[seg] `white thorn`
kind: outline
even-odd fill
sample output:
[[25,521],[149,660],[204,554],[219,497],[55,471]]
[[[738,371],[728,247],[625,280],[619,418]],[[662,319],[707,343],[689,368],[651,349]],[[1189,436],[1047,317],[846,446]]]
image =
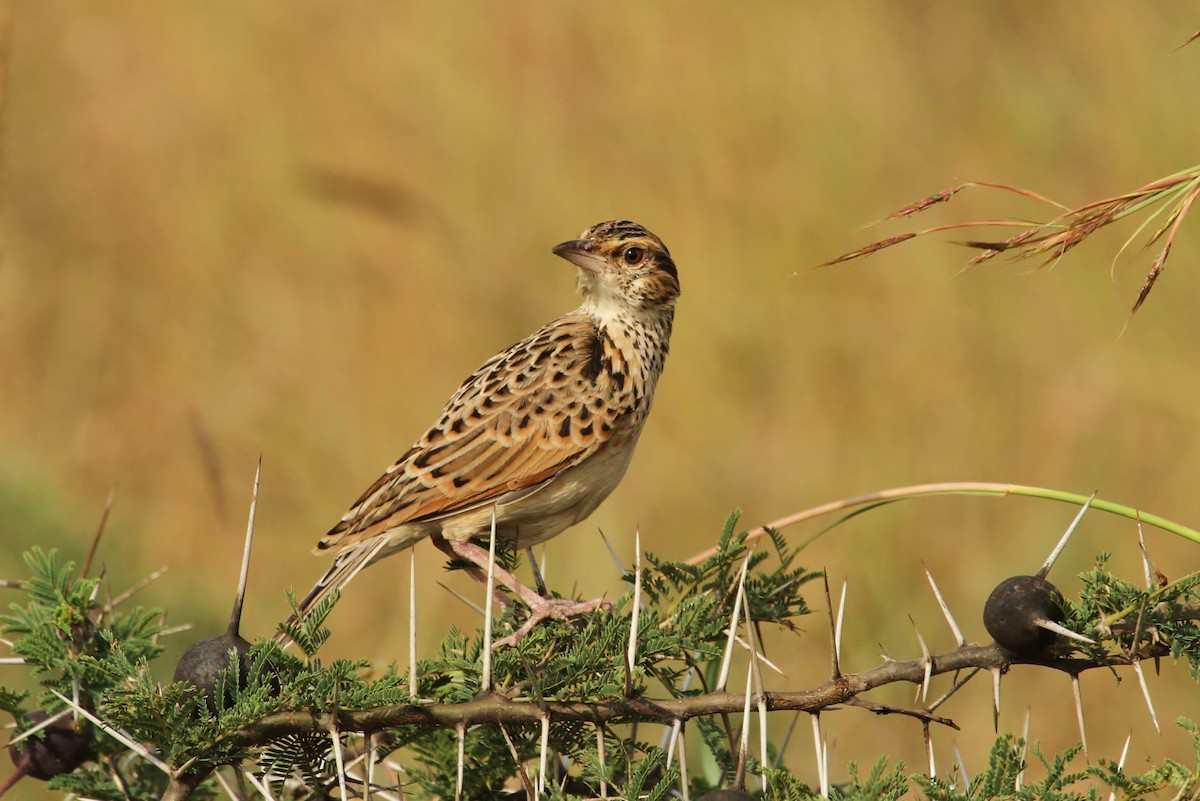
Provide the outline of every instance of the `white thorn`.
[[1161,735],[1161,730],[1142,667],[1140,658],[1132,660],[1132,666],[1137,676],[1141,690],[1149,712],[1157,733]]
[[260,794],[268,801],[274,801],[273,793],[271,792],[269,783],[260,780],[246,767],[243,766],[239,768],[242,774]]
[[962,791],[964,795],[969,795],[971,782],[968,774],[962,754],[957,741],[954,741],[953,746],[956,760],[958,764],[960,777],[963,783]]
[[642,567],[641,560],[640,527],[635,530],[635,568],[633,605],[631,613],[630,633],[626,657],[628,690],[632,690],[632,676],[636,661],[641,599],[641,587]]
[[415,557],[416,549],[412,548],[410,552],[410,574],[408,650],[409,662],[409,688],[410,696],[415,703],[418,698],[418,683],[416,649],[416,633],[417,621],[416,602],[417,598]]
[[[778,674],[786,677],[787,674],[777,665],[766,657],[760,652],[756,654],[760,663],[767,666],[773,671]],[[748,642],[738,634],[735,638],[735,642],[749,652],[754,653],[752,644]]]
[[745,622],[751,653],[751,675],[757,699],[756,704],[759,716],[760,732],[760,790],[765,794],[767,790],[767,782],[766,771],[768,763],[767,746],[767,713],[765,695],[765,686],[762,675],[760,650],[758,646],[755,629],[747,613]]
[[822,797],[828,799],[830,791],[829,771],[830,759],[830,750],[827,739],[823,736],[821,744],[822,766],[822,773],[821,771],[822,780],[821,793]]
[[[1123,771],[1124,764],[1128,753],[1132,737],[1132,732],[1128,735],[1124,744],[1122,752],[1116,767],[1118,771]],[[1115,801],[1116,797],[1116,790],[1115,788],[1110,792],[1109,801]]]
[[132,586],[111,600],[109,606],[114,608],[130,598],[160,578],[169,571],[169,567],[165,565],[152,572],[145,578]]
[[760,742],[760,789],[765,797],[768,793],[767,769],[769,764],[767,732],[767,710],[765,698],[760,687],[760,692],[757,702],[759,722]]
[[819,788],[821,796],[827,798],[828,776],[823,744],[824,740],[822,733],[819,712],[810,713],[817,764]]
[[745,621],[747,636],[749,643],[751,658],[750,668],[751,668],[755,692],[760,695],[765,692],[765,686],[762,675],[761,666],[761,654],[757,644],[755,629],[747,614],[747,618]]
[[539,770],[537,787],[539,796],[544,793],[546,784],[548,764],[548,747],[549,727],[550,721],[548,716],[541,716],[541,723]]
[[1163,579],[1157,568],[1150,558],[1144,538],[1142,522],[1139,515],[1137,523],[1140,550],[1142,555],[1145,580],[1147,589],[1151,590],[1155,589],[1155,578]]
[[377,754],[375,746],[375,733],[371,732],[366,739],[367,754],[366,767],[366,779],[363,797],[363,801],[370,801],[371,792],[374,781],[374,771],[376,762]]
[[690,801],[689,788],[689,779],[687,766],[685,729],[681,726],[678,731],[678,745],[680,772],[680,782],[683,801]]
[[237,589],[235,596],[235,604],[231,624],[236,625],[240,623],[242,607],[247,587],[258,500],[262,463],[261,455],[257,465],[253,484],[243,553]]
[[930,724],[926,721],[923,726],[927,757],[928,775],[932,780],[936,775],[936,764]]
[[675,751],[682,723],[682,719],[676,717],[667,733],[666,752],[667,750],[666,767],[669,769],[673,763]]
[[840,650],[842,637],[844,614],[848,588],[848,578],[844,578],[837,614],[834,637],[835,656],[839,665],[841,662],[841,654]]
[[1082,506],[1069,526],[1041,568],[1036,575],[1040,578],[1045,578],[1071,537],[1085,514],[1096,497],[1097,492],[1093,492]]
[[637,663],[637,641],[638,623],[641,619],[642,613],[642,529],[637,527],[634,531],[634,605],[629,616],[629,646],[625,650],[625,695],[634,692],[634,667]]
[[747,759],[750,722],[750,718],[752,687],[752,671],[748,668],[746,676],[743,716],[741,734],[739,748],[739,754],[738,765],[744,765]]
[[241,801],[241,795],[238,793],[224,776],[219,769],[214,769],[213,774],[227,796],[233,801]]
[[[596,732],[598,761],[603,776],[606,770],[606,747],[604,734],[605,730],[602,723],[597,725]],[[600,784],[600,796],[603,801],[607,801],[608,797],[608,785],[606,779],[601,779]]]
[[1073,697],[1076,711],[1077,722],[1079,727],[1081,742],[1085,757],[1085,761],[1090,761],[1088,750],[1080,685],[1078,673],[1071,676]]
[[438,580],[437,584],[457,599],[482,616],[485,616],[485,610],[476,603],[462,594]]
[[524,765],[512,739],[503,723],[499,721],[497,724],[512,756],[522,784],[527,790],[527,796],[533,788]]
[[495,585],[496,537],[496,506],[493,507],[489,540],[488,567],[486,581],[484,623],[481,688],[481,692],[488,693],[491,689],[491,669],[492,627]]
[[924,673],[922,683],[918,689],[917,698],[922,702],[926,701],[931,678],[932,664],[932,660],[930,652],[914,620],[910,616],[910,620],[922,651],[922,656],[924,667]]
[[1024,719],[1020,757],[1020,762],[1022,766],[1017,775],[1015,781],[1015,789],[1019,790],[1022,786],[1023,782],[1026,762],[1025,758],[1028,750],[1028,740],[1030,724],[1031,709],[1028,705]]
[[984,669],[980,667],[973,667],[965,677],[957,679],[953,685],[934,701],[926,705],[926,711],[931,712],[935,711],[964,686],[979,672]]
[[343,799],[348,798],[346,790],[346,778],[344,758],[341,741],[337,731],[331,729],[329,733],[332,741],[339,788]]
[[732,654],[732,646],[735,640],[738,625],[740,620],[745,588],[745,580],[750,554],[746,555],[741,569],[737,591],[735,595],[735,601],[729,623],[727,640],[720,673],[717,684],[717,691],[723,691],[727,684]]
[[142,745],[133,740],[128,734],[109,725],[81,706],[77,705],[53,688],[48,688],[50,692],[106,733],[149,762],[169,777],[172,773],[171,768]]
[[993,709],[994,729],[998,734],[998,723],[1000,711],[1001,683],[1001,671],[997,668],[991,668],[991,673],[993,681]]
[[456,801],[461,801],[463,788],[464,774],[465,750],[465,723],[460,723],[456,726],[457,744],[457,761],[456,778],[455,797]]
[[965,639],[942,594],[928,567],[923,566],[929,583],[934,593],[940,608],[959,646],[965,645]]
[[54,715],[49,717],[26,730],[19,735],[12,738],[7,742],[10,748],[27,738],[63,719],[63,718],[73,714],[73,710],[69,709],[58,712]]
[[369,736],[364,734],[363,736],[364,746],[358,755],[346,763],[348,774],[353,778],[353,774],[348,772],[357,768],[360,764],[366,761],[370,752],[368,746],[373,735]]
[[605,535],[602,530],[598,530],[602,540],[609,552],[617,568],[619,576],[624,576],[626,572],[622,562],[615,549]]
[[1034,625],[1068,638],[1089,644],[1095,644],[1094,640],[1069,629],[1056,622],[1046,619],[1039,619],[1034,621]]

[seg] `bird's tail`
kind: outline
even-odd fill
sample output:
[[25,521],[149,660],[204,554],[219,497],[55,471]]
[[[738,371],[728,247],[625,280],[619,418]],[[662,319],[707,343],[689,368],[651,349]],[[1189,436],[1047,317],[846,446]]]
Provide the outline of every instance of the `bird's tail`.
[[295,610],[280,627],[275,636],[276,641],[285,647],[294,640],[285,630],[291,628],[303,617],[310,614],[317,605],[335,591],[342,590],[362,569],[391,552],[394,548],[388,550],[389,542],[387,536],[378,536],[340,553],[327,571],[297,605]]

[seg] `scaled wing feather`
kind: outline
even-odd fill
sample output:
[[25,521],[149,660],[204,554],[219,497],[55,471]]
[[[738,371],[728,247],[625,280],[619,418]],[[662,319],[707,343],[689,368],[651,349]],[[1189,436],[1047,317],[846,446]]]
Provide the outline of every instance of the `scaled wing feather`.
[[591,455],[607,441],[623,409],[612,407],[608,373],[598,367],[604,348],[594,325],[584,316],[572,312],[486,362],[451,398],[435,425],[370,487],[317,548],[348,548],[403,524],[453,515],[512,492],[532,488]]

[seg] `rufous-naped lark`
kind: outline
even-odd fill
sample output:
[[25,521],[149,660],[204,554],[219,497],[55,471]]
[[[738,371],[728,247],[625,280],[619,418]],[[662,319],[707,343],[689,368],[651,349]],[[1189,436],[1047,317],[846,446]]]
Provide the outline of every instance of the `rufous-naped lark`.
[[[642,226],[630,221],[606,221],[586,229],[579,238],[556,245],[551,251],[576,266],[581,305],[486,361],[452,396],[434,425],[369,488],[317,546],[316,553],[335,551],[335,563],[298,606],[304,613],[332,591],[345,586],[362,568],[429,537],[446,553],[487,569],[488,552],[470,540],[489,535],[494,519],[497,537],[512,540],[521,548],[547,540],[590,515],[622,479],[643,428],[668,351],[675,306],[680,290],[676,267],[663,241]],[[498,567],[494,576],[531,608],[522,633],[546,617],[565,617],[595,609],[600,600],[580,602],[544,598]]]

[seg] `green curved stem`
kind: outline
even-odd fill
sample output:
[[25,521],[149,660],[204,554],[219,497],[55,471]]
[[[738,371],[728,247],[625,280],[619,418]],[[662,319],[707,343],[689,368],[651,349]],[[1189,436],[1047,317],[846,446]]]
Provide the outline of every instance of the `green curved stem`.
[[[810,542],[846,520],[867,510],[855,507],[872,507],[910,498],[944,495],[976,495],[989,497],[1022,496],[1058,501],[1081,507],[1089,501],[1086,495],[1039,487],[987,482],[944,482],[893,488],[830,502],[783,517],[749,533],[747,542],[765,534],[767,529],[776,530],[824,515],[846,510],[855,510],[810,538]],[[1091,501],[1091,508],[1141,522],[1200,544],[1200,531],[1136,508],[1097,497]],[[689,558],[688,563],[695,564],[711,556],[715,549],[711,549]]]

